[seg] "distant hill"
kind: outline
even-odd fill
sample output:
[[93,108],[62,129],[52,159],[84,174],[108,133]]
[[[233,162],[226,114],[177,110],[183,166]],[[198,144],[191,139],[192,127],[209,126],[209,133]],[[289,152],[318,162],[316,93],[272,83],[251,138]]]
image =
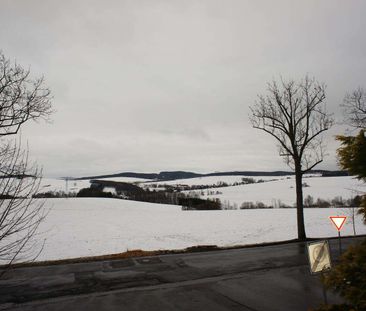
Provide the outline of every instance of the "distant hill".
[[192,172],[178,171],[162,171],[164,172],[160,172],[157,177],[158,180],[166,180],[185,179],[198,177],[207,176],[206,174],[200,174]]
[[99,179],[107,178],[122,177],[140,178],[145,179],[156,179],[158,175],[159,174],[153,173],[139,173],[129,172],[126,172],[122,173],[113,174],[101,175],[96,175],[83,177],[77,178],[73,178],[76,180],[80,180]]
[[[209,176],[279,176],[294,175],[294,173],[289,171],[239,171],[217,172],[205,174],[201,174],[192,172],[180,171],[163,171],[159,173],[145,173],[125,172],[114,174],[103,175],[91,176],[76,178],[74,180],[81,180],[98,179],[120,177],[128,177],[145,179],[149,179],[157,181],[164,181],[180,179],[184,179]],[[344,171],[316,170],[309,172],[315,174],[320,174],[325,177],[340,176],[348,176],[348,172]]]

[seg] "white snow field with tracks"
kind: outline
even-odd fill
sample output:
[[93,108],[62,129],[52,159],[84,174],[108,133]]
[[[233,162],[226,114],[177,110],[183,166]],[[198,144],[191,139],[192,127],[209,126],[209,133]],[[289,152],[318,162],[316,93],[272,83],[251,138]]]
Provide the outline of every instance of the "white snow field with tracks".
[[[296,209],[290,208],[206,211],[182,211],[180,206],[148,203],[117,199],[95,198],[69,198],[65,199],[46,199],[45,208],[48,212],[46,219],[40,224],[39,233],[36,237],[40,244],[44,241],[44,248],[37,260],[51,260],[119,253],[134,249],[153,250],[181,249],[192,246],[203,245],[233,246],[293,239],[297,237],[296,220]],[[295,198],[294,179],[279,178],[279,180],[261,183],[223,188],[219,188],[225,198],[240,203],[244,201],[259,201],[271,203],[275,199],[281,199],[284,203],[292,204]],[[337,196],[348,198],[365,189],[362,183],[351,177],[312,177],[304,180],[309,186],[304,189],[305,195],[310,194],[316,198],[333,198]],[[336,237],[338,233],[328,217],[335,215],[351,216],[352,208],[306,208],[305,213],[306,231],[308,237]],[[366,234],[366,228],[360,215],[356,215],[355,226],[357,234]],[[353,235],[353,227],[349,217],[341,235]]]

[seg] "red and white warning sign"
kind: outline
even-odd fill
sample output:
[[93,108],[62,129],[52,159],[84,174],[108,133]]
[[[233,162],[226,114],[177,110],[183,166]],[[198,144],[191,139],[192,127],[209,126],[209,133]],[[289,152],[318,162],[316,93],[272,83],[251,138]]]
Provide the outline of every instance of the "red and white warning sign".
[[329,217],[333,224],[334,224],[338,231],[342,231],[341,230],[347,218],[347,216],[331,216]]

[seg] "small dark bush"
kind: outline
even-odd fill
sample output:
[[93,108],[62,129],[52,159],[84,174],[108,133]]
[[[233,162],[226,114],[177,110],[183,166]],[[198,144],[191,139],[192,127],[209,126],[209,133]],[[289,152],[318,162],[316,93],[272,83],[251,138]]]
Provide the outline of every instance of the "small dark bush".
[[325,200],[318,198],[316,204],[317,207],[322,208],[329,208],[331,205],[331,203]]
[[97,188],[83,188],[78,192],[77,197],[100,197],[113,198],[113,194],[109,192],[104,192],[101,190]]
[[219,201],[203,200],[205,199],[195,198],[179,198],[178,200],[178,204],[183,206],[183,210],[219,210],[221,209],[221,205]]

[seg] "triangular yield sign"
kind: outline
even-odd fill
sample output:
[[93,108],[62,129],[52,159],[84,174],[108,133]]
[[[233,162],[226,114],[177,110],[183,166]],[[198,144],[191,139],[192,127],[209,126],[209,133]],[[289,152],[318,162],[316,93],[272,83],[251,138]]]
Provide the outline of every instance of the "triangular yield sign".
[[329,217],[333,223],[336,227],[338,231],[342,231],[341,230],[346,220],[347,216],[331,216]]

